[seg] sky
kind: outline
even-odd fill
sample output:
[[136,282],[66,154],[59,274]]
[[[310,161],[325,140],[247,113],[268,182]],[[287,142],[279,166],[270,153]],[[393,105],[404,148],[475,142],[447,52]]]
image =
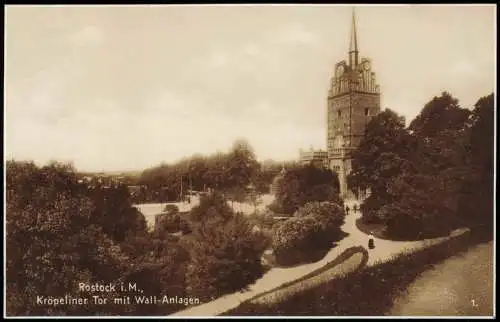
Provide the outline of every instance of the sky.
[[[251,144],[259,160],[272,159],[277,161],[297,159],[301,148],[326,148],[326,109],[328,88],[336,61],[348,59],[352,6],[199,6],[55,6],[38,6],[6,6],[5,35],[4,143],[6,159],[33,160],[41,165],[51,160],[72,162],[77,169],[84,171],[110,171],[139,170],[199,153],[205,155],[228,150],[235,139],[244,138]],[[356,13],[360,56],[370,58],[381,89],[382,109],[390,108],[411,121],[428,101],[445,90],[457,98],[463,107],[471,108],[479,98],[494,92],[496,64],[496,9],[494,5],[471,6],[419,5],[387,6],[356,6]]]

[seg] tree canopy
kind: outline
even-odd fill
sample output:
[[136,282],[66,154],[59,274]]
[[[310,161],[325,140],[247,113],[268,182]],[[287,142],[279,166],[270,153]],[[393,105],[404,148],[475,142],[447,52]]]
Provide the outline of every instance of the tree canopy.
[[338,203],[342,203],[339,194],[339,181],[336,173],[328,169],[319,168],[312,165],[307,165],[303,166],[299,165],[292,168],[287,169],[282,180],[279,181],[279,185],[276,196],[275,205],[276,211],[291,215],[298,209],[309,202],[316,201],[333,201]]
[[[488,218],[492,218],[492,197],[493,95],[481,98],[476,104],[473,111],[461,107],[457,99],[445,91],[439,97],[435,97],[427,103],[406,129],[399,120],[399,115],[388,109],[372,119],[367,126],[367,134],[354,154],[353,168],[348,178],[348,182],[351,188],[369,189],[370,195],[361,205],[364,222],[386,223],[390,235],[406,234],[416,238],[446,232],[458,225],[475,225],[476,218],[481,218],[480,222],[489,224]],[[480,205],[487,205],[479,211]]]

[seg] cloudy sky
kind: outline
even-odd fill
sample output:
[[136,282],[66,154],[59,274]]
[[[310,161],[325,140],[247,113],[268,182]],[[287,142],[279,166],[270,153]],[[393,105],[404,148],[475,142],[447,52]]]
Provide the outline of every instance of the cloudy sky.
[[[324,148],[326,144],[326,95],[335,62],[347,59],[352,7],[340,6],[151,6],[43,6],[7,6],[5,29],[5,158],[30,159],[42,164],[50,160],[72,161],[79,170],[119,170],[140,169],[197,153],[207,154],[227,150],[236,138],[246,138],[253,147],[259,159],[297,159],[299,148]],[[466,107],[471,107],[479,98],[495,91],[495,6],[434,6],[408,5],[403,6],[356,7],[360,56],[371,58],[381,87],[383,108],[388,107],[411,120],[432,97],[447,89]]]

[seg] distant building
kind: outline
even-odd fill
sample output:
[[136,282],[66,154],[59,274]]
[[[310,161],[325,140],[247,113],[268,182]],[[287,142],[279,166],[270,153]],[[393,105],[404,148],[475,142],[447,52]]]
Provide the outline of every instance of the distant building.
[[315,150],[312,148],[308,149],[310,150],[302,150],[302,148],[299,152],[299,162],[301,165],[305,165],[310,164],[320,167],[328,167],[328,152],[323,150]]

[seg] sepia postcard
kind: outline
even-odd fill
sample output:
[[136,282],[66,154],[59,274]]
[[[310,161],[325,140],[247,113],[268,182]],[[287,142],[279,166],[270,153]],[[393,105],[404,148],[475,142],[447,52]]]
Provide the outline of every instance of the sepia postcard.
[[496,11],[495,5],[369,5],[259,4],[185,5],[11,5],[5,6],[4,150],[5,188],[4,317],[113,317],[176,318],[209,317],[396,317],[495,317],[495,255]]

